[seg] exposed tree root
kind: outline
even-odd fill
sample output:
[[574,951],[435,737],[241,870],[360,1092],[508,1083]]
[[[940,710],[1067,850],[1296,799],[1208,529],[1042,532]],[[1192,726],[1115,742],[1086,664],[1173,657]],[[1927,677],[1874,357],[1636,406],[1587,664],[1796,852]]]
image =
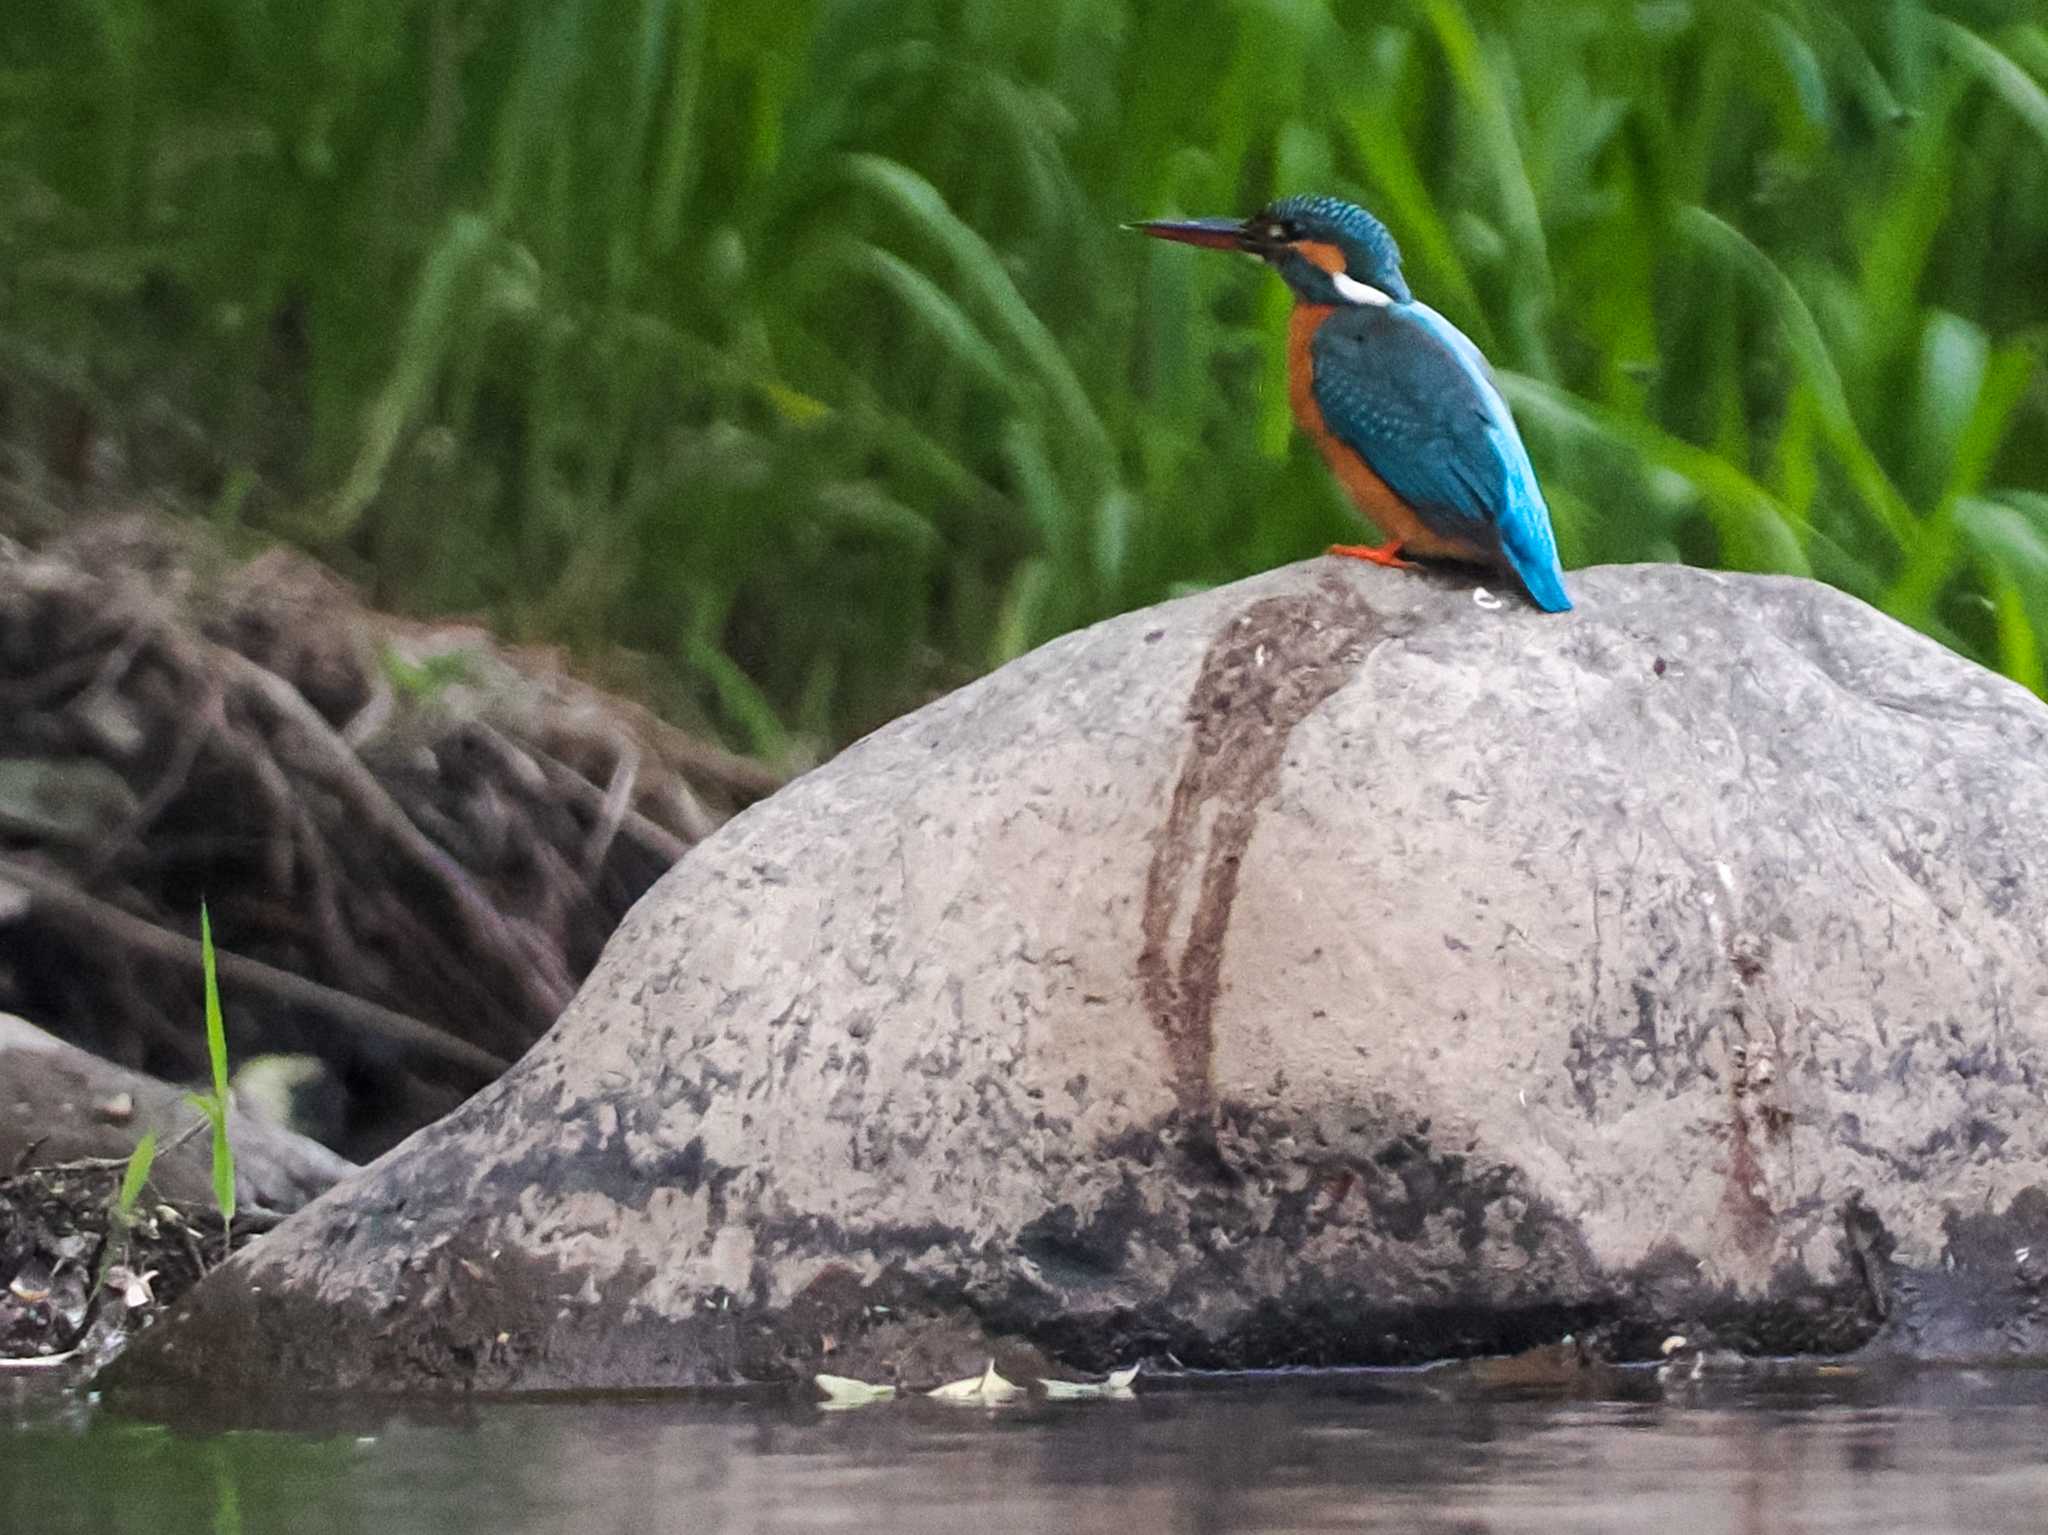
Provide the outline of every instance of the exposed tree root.
[[117,1061],[171,1077],[194,1077],[203,1061],[195,942],[200,898],[213,910],[234,1055],[305,1051],[329,1063],[355,1106],[343,1151],[361,1157],[395,1140],[516,1058],[556,1016],[629,905],[694,843],[777,779],[570,678],[555,658],[505,651],[476,628],[413,624],[369,614],[318,565],[276,551],[238,570],[208,574],[208,560],[149,523],[124,522],[78,532],[33,556],[0,557],[0,1010],[15,1011]]

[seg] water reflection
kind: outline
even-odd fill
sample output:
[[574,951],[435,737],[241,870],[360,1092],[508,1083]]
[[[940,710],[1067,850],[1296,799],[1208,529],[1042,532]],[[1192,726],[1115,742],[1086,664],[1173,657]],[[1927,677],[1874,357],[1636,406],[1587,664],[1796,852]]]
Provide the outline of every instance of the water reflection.
[[289,1429],[194,1430],[0,1396],[0,1531],[365,1531],[771,1532],[811,1530],[1165,1532],[1368,1530],[1450,1532],[1824,1532],[2039,1531],[2048,1502],[2048,1376],[2002,1371],[1682,1388],[1668,1398],[1646,1389],[1596,1401],[1462,1394],[1414,1377],[1346,1376],[1151,1390],[1132,1403],[1075,1403],[993,1412],[909,1401],[836,1414],[785,1401],[623,1400],[333,1410]]

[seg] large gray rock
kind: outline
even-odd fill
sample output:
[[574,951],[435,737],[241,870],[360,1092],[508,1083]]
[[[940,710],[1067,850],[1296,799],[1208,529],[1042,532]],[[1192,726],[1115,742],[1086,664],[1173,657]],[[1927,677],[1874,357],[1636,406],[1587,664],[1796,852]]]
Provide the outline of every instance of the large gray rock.
[[211,1279],[123,1362],[131,1380],[210,1376],[316,1386],[536,1388],[700,1383],[807,1369],[943,1375],[1005,1335],[1082,1366],[1168,1349],[1190,1365],[1389,1361],[1506,1348],[1601,1324],[1625,1352],[1704,1325],[1738,1347],[1841,1349],[1882,1334],[1903,1347],[1969,1352],[2043,1344],[2032,1292],[2047,1254],[2048,714],[2033,698],[1841,595],[1810,583],[1653,567],[1579,572],[1572,615],[1485,604],[1458,582],[1322,560],[1109,622],[1055,643],[870,738],[724,828],[639,904],[558,1026],[500,1083],[322,1199]]

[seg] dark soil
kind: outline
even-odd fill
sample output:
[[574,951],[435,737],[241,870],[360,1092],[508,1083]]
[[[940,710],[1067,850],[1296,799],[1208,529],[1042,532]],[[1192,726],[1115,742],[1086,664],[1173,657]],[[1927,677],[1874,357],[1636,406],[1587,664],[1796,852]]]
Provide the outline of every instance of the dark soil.
[[35,1169],[0,1179],[0,1272],[13,1276],[0,1295],[0,1373],[47,1370],[71,1382],[89,1377],[203,1275],[274,1222],[275,1217],[238,1217],[230,1236],[216,1210],[157,1202],[146,1192],[125,1224],[111,1215],[124,1171],[116,1164],[88,1163]]

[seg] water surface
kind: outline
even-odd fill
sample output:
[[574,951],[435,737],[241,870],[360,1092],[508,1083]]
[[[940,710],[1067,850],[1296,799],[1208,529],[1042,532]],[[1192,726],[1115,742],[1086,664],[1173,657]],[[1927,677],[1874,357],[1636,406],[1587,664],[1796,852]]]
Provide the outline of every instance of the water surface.
[[1123,1535],[1187,1531],[1642,1532],[1965,1532],[1992,1535],[2048,1529],[2048,1373],[2003,1371],[1657,1387],[1644,1375],[1599,1399],[1485,1395],[1414,1376],[1361,1374],[1156,1386],[1131,1402],[1040,1403],[1001,1411],[908,1401],[834,1413],[784,1399],[659,1398],[330,1408],[294,1426],[227,1429],[136,1420],[0,1382],[0,1531],[172,1535],[179,1531],[408,1532],[868,1531],[915,1532],[1070,1531]]

